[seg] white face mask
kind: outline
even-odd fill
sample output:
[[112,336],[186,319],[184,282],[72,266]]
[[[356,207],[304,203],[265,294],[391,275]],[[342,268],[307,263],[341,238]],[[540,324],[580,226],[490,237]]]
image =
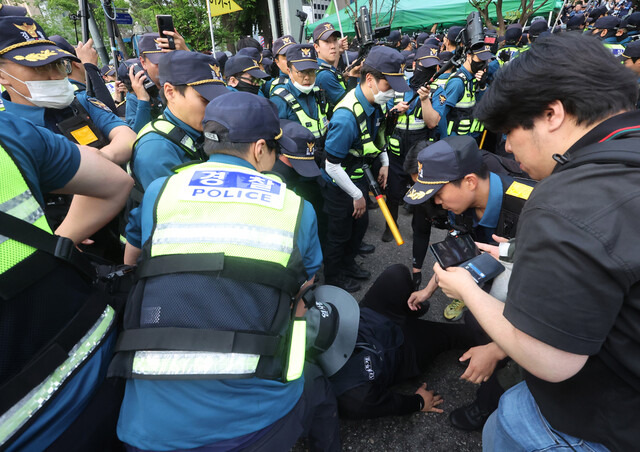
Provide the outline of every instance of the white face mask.
[[20,93],[12,87],[10,87],[13,91],[36,106],[44,108],[51,108],[60,109],[69,106],[75,98],[75,92],[73,87],[66,77],[61,80],[29,81],[23,81],[13,76],[2,70],[0,70],[8,76],[16,80],[25,84],[29,90],[31,97],[28,97]]
[[395,91],[392,89],[390,89],[386,91],[380,91],[377,86],[377,84],[375,84],[378,92],[374,94],[374,102],[379,105],[386,105],[389,101],[393,99],[395,95]]
[[301,84],[294,80],[292,80],[293,82],[294,87],[300,91],[305,94],[309,94],[313,89],[315,85],[315,83],[307,86]]

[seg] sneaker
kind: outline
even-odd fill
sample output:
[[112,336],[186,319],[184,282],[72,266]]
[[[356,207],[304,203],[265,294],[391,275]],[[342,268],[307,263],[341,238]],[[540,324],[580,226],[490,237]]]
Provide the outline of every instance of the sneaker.
[[460,300],[454,299],[444,310],[443,314],[444,318],[450,321],[455,321],[460,319],[466,309],[465,303]]
[[386,227],[381,238],[382,241],[385,242],[390,242],[395,239],[389,227],[387,225]]
[[363,268],[359,265],[354,262],[352,264],[344,268],[343,274],[350,278],[361,280],[367,280],[371,278],[371,272]]
[[418,273],[413,273],[412,278],[413,279],[414,291],[416,291],[420,290],[421,280],[422,282],[422,276],[421,272],[416,272]]
[[325,280],[325,284],[339,287],[350,293],[358,292],[361,288],[360,284],[354,280],[343,275],[340,275],[332,278],[328,278]]
[[491,413],[491,411],[486,412],[481,410],[477,399],[469,405],[459,408],[451,412],[449,418],[452,425],[460,430],[471,431],[481,430],[486,422]]
[[360,255],[371,254],[375,252],[375,246],[372,245],[364,242],[362,242],[359,248],[358,253]]

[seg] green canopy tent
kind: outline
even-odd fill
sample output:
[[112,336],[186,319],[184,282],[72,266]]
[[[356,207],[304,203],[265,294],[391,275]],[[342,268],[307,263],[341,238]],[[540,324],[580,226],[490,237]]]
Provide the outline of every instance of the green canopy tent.
[[[470,13],[477,10],[466,0],[430,0],[426,1],[408,0],[400,0],[397,6],[394,19],[391,25],[392,29],[401,29],[405,33],[430,29],[436,23],[443,27],[448,27],[455,24],[463,24]],[[342,22],[343,32],[348,35],[355,35],[354,26],[347,13],[347,7],[340,11],[340,18]],[[510,13],[514,13],[520,8],[521,0],[503,0],[502,12],[507,18]],[[386,25],[390,17],[389,9],[392,2],[386,2],[379,14],[381,26]],[[557,0],[550,0],[537,11],[536,15],[547,14],[555,8]],[[338,30],[338,15],[334,14],[317,22],[329,22]],[[317,23],[311,23],[306,26],[306,34],[310,37]],[[489,6],[489,12],[492,20],[496,20],[495,4]],[[368,6],[368,2],[360,0],[357,7]],[[543,0],[535,0],[534,8],[541,4]],[[372,25],[375,29],[376,18],[372,16]]]

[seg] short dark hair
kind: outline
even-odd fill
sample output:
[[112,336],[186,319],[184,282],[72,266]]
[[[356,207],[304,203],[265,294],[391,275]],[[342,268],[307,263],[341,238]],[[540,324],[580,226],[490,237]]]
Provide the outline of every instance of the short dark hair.
[[379,71],[370,66],[363,64],[360,73],[361,82],[364,82],[366,80],[366,76],[367,74],[371,74],[376,80],[377,81],[385,78],[383,74]]
[[[188,87],[188,85],[172,85],[175,91],[181,95],[183,98],[185,95],[186,91]],[[168,105],[168,102],[164,93],[164,87],[163,87],[159,90],[161,99],[164,105]]]
[[[559,100],[567,113],[575,118],[578,125],[591,125],[621,111],[634,109],[638,95],[637,76],[629,69],[623,66],[597,38],[574,33],[565,33],[542,37],[533,44],[530,49],[511,61],[499,71],[490,87],[476,107],[474,114],[489,129],[495,131],[507,131],[520,126],[526,129],[532,129],[534,120],[540,117],[552,102]],[[587,96],[584,90],[587,85],[592,94]]]
[[[489,177],[489,172],[490,174],[488,167],[485,162],[482,162],[480,168],[476,171],[472,173],[476,175],[477,175],[479,179],[484,180],[488,179]],[[464,178],[462,178],[452,181],[448,182],[450,183],[457,187],[460,187]]]
[[247,36],[246,37],[240,38],[237,43],[236,46],[237,50],[239,50],[243,48],[251,47],[256,48],[259,52],[263,52],[263,47],[258,41],[251,37]]

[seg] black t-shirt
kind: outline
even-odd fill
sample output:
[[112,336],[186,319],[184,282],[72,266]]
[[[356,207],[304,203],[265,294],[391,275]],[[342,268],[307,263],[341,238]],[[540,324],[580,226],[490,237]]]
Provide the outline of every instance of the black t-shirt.
[[[504,315],[516,328],[554,347],[571,353],[589,356],[586,364],[575,376],[561,383],[548,383],[528,374],[526,381],[542,413],[553,428],[577,437],[602,443],[613,450],[635,450],[640,441],[640,217],[640,157],[636,167],[618,163],[604,164],[588,164],[564,170],[557,167],[553,174],[538,184],[522,211],[517,233],[518,241]],[[578,156],[580,148],[606,138],[615,130],[630,126],[640,127],[640,113],[632,112],[609,119],[588,133],[569,150],[569,155]]]

